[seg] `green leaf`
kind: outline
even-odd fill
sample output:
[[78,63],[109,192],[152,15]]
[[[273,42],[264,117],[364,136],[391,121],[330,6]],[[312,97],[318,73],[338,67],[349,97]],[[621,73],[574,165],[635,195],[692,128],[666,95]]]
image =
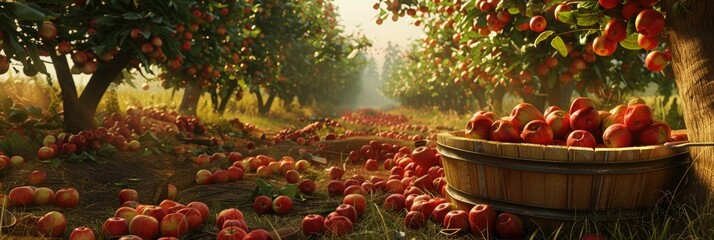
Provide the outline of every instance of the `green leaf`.
[[624,40],[620,42],[620,45],[625,48],[631,50],[637,50],[641,49],[638,42],[638,33],[635,33],[628,35],[628,37]]
[[564,42],[560,36],[556,36],[551,42],[551,46],[559,52],[562,57],[566,57],[568,53],[566,46]]
[[589,31],[582,33],[579,36],[579,41],[581,45],[583,45],[587,44],[588,40],[587,41],[588,36],[594,34],[598,32],[597,30],[589,30]]
[[127,12],[121,15],[127,20],[138,20],[144,18],[141,15],[135,12]]
[[65,162],[74,164],[75,163],[82,163],[86,158],[86,156],[82,155],[75,154],[71,154],[69,158],[65,159]]
[[145,157],[147,157],[151,155],[152,153],[152,151],[150,149],[146,148],[145,148],[141,150],[141,155]]
[[264,179],[258,178],[256,180],[258,188],[259,188],[259,193],[262,195],[268,196],[272,197],[275,193],[275,187],[271,184],[267,182]]
[[558,17],[561,22],[571,24],[575,24],[573,11],[560,11],[562,12],[558,12]]
[[596,13],[589,13],[587,14],[574,14],[575,19],[576,17],[576,22],[578,26],[591,26],[597,23],[600,18],[598,14]]
[[12,108],[10,111],[9,115],[8,113],[8,120],[13,123],[21,123],[28,119],[28,114],[24,110],[15,108]]
[[33,106],[27,106],[26,109],[29,115],[31,115],[37,117],[41,117],[42,115],[42,110],[40,108]]
[[139,182],[143,180],[140,178],[130,178],[126,180],[129,182]]
[[577,6],[578,9],[583,10],[594,10],[592,11],[598,10],[599,6],[599,5],[598,1],[580,1],[580,2]]
[[545,40],[555,32],[551,30],[548,30],[546,31],[541,32],[535,40],[534,45],[536,46],[541,42]]
[[53,168],[57,168],[59,167],[61,162],[60,163],[60,159],[56,158],[53,158],[49,160],[49,165]]
[[40,11],[37,10],[24,4],[11,2],[13,3],[8,3],[4,6],[19,20],[30,21],[45,21],[46,15]]
[[299,190],[298,187],[299,186],[295,184],[292,184],[281,187],[279,190],[279,194],[287,196],[291,198],[295,198]]

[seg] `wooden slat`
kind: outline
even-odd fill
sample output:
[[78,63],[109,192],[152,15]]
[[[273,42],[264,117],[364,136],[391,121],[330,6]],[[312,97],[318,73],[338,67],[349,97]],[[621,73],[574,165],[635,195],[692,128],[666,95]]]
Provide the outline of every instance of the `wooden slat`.
[[[545,206],[548,196],[546,195],[545,174],[541,172],[521,171],[521,181],[523,193],[523,197],[526,204],[537,206]],[[518,145],[518,149],[519,157],[525,159],[544,160],[544,145],[530,144],[525,143]]]

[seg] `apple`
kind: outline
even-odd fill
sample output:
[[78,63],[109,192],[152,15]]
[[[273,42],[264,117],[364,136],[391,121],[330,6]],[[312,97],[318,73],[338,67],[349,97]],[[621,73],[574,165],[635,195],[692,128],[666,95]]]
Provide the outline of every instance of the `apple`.
[[69,239],[72,240],[93,240],[95,239],[95,235],[93,231],[90,228],[86,227],[76,227],[71,233]]
[[553,130],[551,128],[545,121],[541,120],[533,120],[526,125],[521,135],[521,137],[525,143],[529,143],[547,145],[552,144],[554,136]]
[[[453,210],[457,208],[451,203],[446,202],[448,203],[442,203],[436,206],[436,207],[432,212],[431,216],[431,220],[437,223],[441,224],[443,221],[446,214]],[[467,220],[468,222],[468,217]]]
[[379,166],[379,164],[377,160],[373,159],[368,159],[365,163],[364,168],[369,171],[374,171],[378,170]]
[[67,225],[67,221],[62,213],[56,211],[52,211],[47,213],[37,221],[37,227],[39,231],[43,236],[48,237],[59,237],[63,235],[66,229]]
[[510,119],[514,126],[520,131],[522,131],[526,124],[534,120],[545,120],[543,114],[534,106],[528,103],[520,103],[513,108],[510,115]]
[[345,189],[344,183],[338,180],[332,180],[328,183],[327,187],[328,193],[331,195],[342,195]]
[[620,3],[622,1],[618,0],[598,0],[599,3],[603,8],[607,9],[611,9],[617,7]]
[[41,187],[34,190],[35,194],[34,203],[35,205],[40,206],[46,205],[52,203],[55,194],[53,190],[49,188],[45,187]]
[[304,179],[299,183],[298,187],[299,191],[304,194],[310,194],[314,192],[316,188],[316,184],[310,179]]
[[239,152],[230,152],[228,155],[228,159],[230,163],[238,162],[239,161],[243,160],[243,157],[241,153]]
[[210,211],[208,206],[205,203],[201,202],[193,201],[195,202],[191,202],[185,206],[188,208],[193,208],[197,210],[201,215],[201,219],[202,221],[206,221],[206,220],[209,216]]
[[651,108],[644,104],[635,104],[630,106],[629,106],[625,112],[624,119],[624,124],[629,130],[633,132],[637,132],[652,124],[653,120],[653,114]]
[[242,240],[272,240],[274,239],[271,234],[267,231],[262,229],[255,229],[246,235]]
[[576,110],[570,117],[570,125],[573,130],[584,130],[592,133],[597,131],[599,129],[601,121],[598,113],[594,107],[586,107]]
[[217,216],[216,221],[216,226],[220,228],[224,225],[225,221],[229,220],[233,220],[244,219],[244,215],[241,211],[234,208],[228,208],[230,209],[225,209],[220,212]]
[[329,168],[328,173],[329,177],[333,180],[337,180],[341,179],[345,171],[342,168],[334,166]]
[[35,201],[36,195],[35,191],[32,187],[28,186],[19,186],[21,187],[16,187],[10,190],[8,194],[10,204],[17,207],[31,205]]
[[212,173],[208,170],[204,169],[200,169],[196,174],[196,183],[200,185],[204,185],[211,184],[213,181],[213,173]]
[[663,29],[665,25],[665,20],[663,15],[659,11],[652,9],[645,9],[638,14],[635,20],[635,27],[638,33],[642,34],[648,37],[653,37],[659,34]]
[[128,201],[137,201],[138,199],[138,193],[136,190],[132,189],[122,189],[119,193],[119,201],[120,205],[123,204]]
[[167,210],[158,206],[151,205],[147,205],[142,208],[137,207],[137,212],[140,212],[141,215],[146,215],[154,217],[157,221],[161,221],[158,219],[162,219],[168,214]]
[[469,138],[476,139],[487,139],[490,132],[490,129],[493,124],[493,120],[483,115],[481,115],[470,119],[467,124],[465,132],[465,136]]
[[418,211],[411,211],[406,214],[405,219],[405,225],[408,227],[412,229],[419,229],[425,226],[426,226],[426,218],[424,214],[422,212]]
[[336,237],[340,237],[345,235],[353,230],[353,225],[351,221],[346,217],[339,215],[332,215],[334,216],[329,216],[325,219],[324,223],[326,232],[328,236]]
[[628,147],[633,145],[633,140],[631,132],[627,128],[624,124],[617,123],[610,126],[604,131],[603,136],[603,143],[608,147],[613,148],[624,147]]
[[236,227],[228,227],[221,230],[216,237],[216,240],[243,240],[247,234],[243,229]]
[[404,186],[402,183],[399,179],[391,179],[387,181],[385,187],[388,193],[403,193],[405,189],[404,190]]
[[135,216],[139,215],[139,214],[134,208],[128,207],[121,207],[115,211],[115,217],[117,217],[122,218],[127,220],[127,222],[131,222]]
[[474,235],[488,238],[489,235],[493,234],[496,224],[496,219],[497,217],[495,209],[491,206],[486,204],[476,204],[469,212],[469,222],[472,233]]
[[645,60],[645,65],[650,71],[657,72],[661,71],[667,66],[668,62],[668,61],[665,54],[659,51],[651,51],[647,56]]
[[404,195],[402,194],[392,194],[385,198],[383,205],[383,207],[386,211],[391,212],[399,212],[405,209],[405,202],[406,200]]
[[358,215],[363,215],[366,211],[366,203],[367,205],[366,199],[363,195],[359,194],[350,194],[345,196],[343,200],[343,204],[345,204],[352,205],[357,211]]
[[57,35],[57,29],[53,23],[49,21],[45,21],[39,27],[38,31],[41,38],[45,41],[51,41],[55,39]]
[[42,160],[46,160],[50,159],[55,156],[55,152],[54,149],[51,148],[46,146],[44,146],[39,149],[37,154],[39,159]]
[[282,215],[289,213],[292,209],[292,204],[293,206],[292,200],[291,198],[283,195],[277,197],[273,200],[272,207],[273,211],[277,214]]
[[244,170],[238,167],[234,166],[230,166],[227,170],[229,176],[229,180],[231,181],[235,181],[242,180],[244,176]]
[[256,171],[257,175],[257,177],[263,178],[267,178],[271,176],[273,173],[272,169],[268,166],[259,166]]
[[579,239],[582,240],[606,240],[608,239],[604,236],[596,234],[585,234]]
[[617,18],[612,18],[605,27],[605,37],[610,40],[616,42],[620,42],[626,39],[627,37],[627,22],[624,20]]
[[470,230],[469,215],[466,211],[460,210],[452,210],[445,215],[443,219],[442,226],[446,229],[458,229],[464,232],[468,232]]
[[510,120],[505,119],[501,119],[494,122],[490,129],[489,139],[494,141],[505,142],[511,142],[516,143],[521,141],[519,130]]
[[639,134],[638,139],[638,143],[645,146],[648,145],[659,145],[665,143],[671,139],[671,129],[667,124],[663,123],[656,122],[644,128]]
[[24,163],[24,158],[21,156],[12,156],[10,159],[12,166],[18,166]]
[[212,173],[212,178],[214,183],[222,183],[227,182],[230,180],[230,176],[228,172],[224,170],[216,170],[216,171]]
[[168,237],[173,237],[180,238],[189,232],[189,222],[184,214],[180,213],[172,213],[167,215],[161,220],[160,227],[160,231],[163,236]]
[[357,221],[358,214],[356,209],[351,205],[347,204],[341,204],[336,208],[335,212],[340,215],[348,218],[351,222],[356,223]]
[[427,169],[433,166],[438,165],[437,151],[433,148],[427,146],[424,146],[413,149],[411,157],[416,164],[416,165],[420,166],[425,169]]
[[273,200],[270,197],[266,196],[259,196],[254,200],[253,207],[255,212],[261,214],[266,213],[271,211],[272,209]]
[[325,229],[325,218],[322,216],[318,214],[310,214],[306,216],[302,220],[301,224],[301,228],[303,232],[306,236],[315,235],[320,235],[324,233]]
[[128,224],[129,224],[126,219],[118,217],[112,217],[110,218],[109,218],[103,223],[102,228],[102,235],[109,237],[115,237],[124,235],[128,234]]
[[566,145],[569,146],[574,146],[583,147],[594,148],[598,145],[594,137],[591,133],[584,130],[576,130],[572,132],[571,132],[566,141]]
[[646,35],[642,34],[638,34],[638,45],[642,48],[646,50],[652,50],[658,46],[660,42],[659,38],[657,36],[653,37],[647,37]]
[[307,160],[301,159],[303,160],[300,160],[295,163],[295,167],[297,171],[302,173],[307,171],[310,168],[311,164]]
[[248,230],[247,224],[246,224],[244,219],[233,219],[229,220],[225,220],[224,224],[221,229],[224,229],[228,227],[237,227],[242,229],[247,232]]
[[555,110],[546,116],[546,122],[550,127],[553,133],[553,137],[556,139],[566,139],[567,135],[571,132],[570,121],[570,116],[567,112],[560,110]]
[[[614,124],[624,124],[624,112],[620,112],[612,114],[612,112],[611,111],[611,115],[607,116],[606,118],[602,119],[601,128],[602,132],[603,132],[609,127]],[[625,105],[620,105],[623,106]]]
[[577,97],[571,104],[571,105],[569,109],[569,114],[571,114],[571,115],[576,111],[583,108],[589,107],[593,107],[595,106],[593,101],[590,99],[586,97]]
[[505,213],[505,212],[498,215],[496,225],[496,233],[500,238],[507,239],[521,239],[524,234],[524,227],[521,219],[517,216],[511,213]]
[[538,33],[544,31],[547,25],[547,23],[546,19],[542,16],[538,15],[531,18],[531,19],[529,22],[529,26],[531,30]]

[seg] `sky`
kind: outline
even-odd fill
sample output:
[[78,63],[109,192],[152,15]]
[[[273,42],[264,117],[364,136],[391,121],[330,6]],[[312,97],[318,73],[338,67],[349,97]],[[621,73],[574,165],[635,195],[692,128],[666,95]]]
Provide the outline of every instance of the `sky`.
[[377,61],[378,66],[381,67],[385,57],[383,53],[386,48],[388,41],[398,45],[404,49],[412,40],[420,39],[424,32],[418,27],[414,26],[414,20],[408,17],[402,18],[395,23],[390,19],[386,19],[381,26],[376,24],[376,17],[379,12],[373,9],[373,5],[379,0],[335,0],[334,3],[338,9],[342,24],[348,33],[355,32],[360,32],[373,42],[373,47],[369,52],[374,56]]

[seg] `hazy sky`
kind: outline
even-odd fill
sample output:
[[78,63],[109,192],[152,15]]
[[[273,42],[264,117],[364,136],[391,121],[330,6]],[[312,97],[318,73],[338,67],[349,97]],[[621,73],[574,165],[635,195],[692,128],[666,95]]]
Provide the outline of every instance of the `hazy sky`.
[[338,12],[341,18],[341,22],[345,27],[348,33],[358,31],[362,33],[373,42],[373,48],[369,51],[376,59],[380,68],[384,58],[383,52],[389,42],[405,47],[411,41],[419,38],[423,35],[423,31],[418,27],[414,26],[414,20],[409,17],[400,18],[396,23],[390,19],[386,19],[381,26],[376,24],[376,17],[379,12],[373,9],[374,4],[378,0],[335,0],[334,3],[338,8]]

